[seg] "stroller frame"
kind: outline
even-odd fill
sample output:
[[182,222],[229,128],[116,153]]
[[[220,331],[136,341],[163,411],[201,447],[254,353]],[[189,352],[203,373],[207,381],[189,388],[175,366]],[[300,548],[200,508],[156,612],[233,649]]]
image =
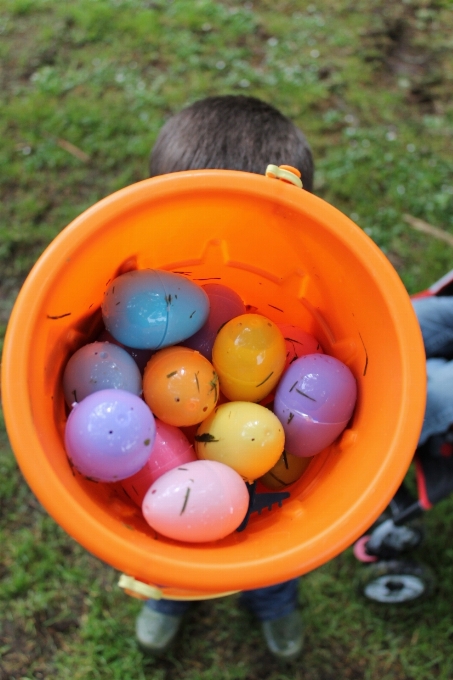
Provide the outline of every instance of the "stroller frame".
[[[421,446],[417,448],[414,458],[417,486],[417,498],[409,489],[405,480],[400,486],[388,507],[366,534],[356,541],[353,547],[353,552],[356,559],[366,565],[359,579],[359,589],[366,598],[375,602],[394,605],[416,601],[431,594],[435,585],[435,575],[428,566],[408,559],[405,555],[420,544],[423,539],[423,528],[418,518],[453,491],[453,424],[451,429],[444,434],[431,437]],[[453,295],[453,269],[427,289],[413,296],[415,298]]]

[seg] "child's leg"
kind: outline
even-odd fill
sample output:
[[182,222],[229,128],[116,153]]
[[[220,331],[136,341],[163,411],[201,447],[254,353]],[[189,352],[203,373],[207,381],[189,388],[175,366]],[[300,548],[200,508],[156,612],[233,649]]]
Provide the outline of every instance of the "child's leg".
[[413,307],[417,316],[421,329],[427,357],[449,357],[453,356],[453,297],[437,297],[433,296],[412,300]]
[[242,592],[240,596],[241,603],[254,613],[257,618],[261,621],[266,621],[280,618],[287,615],[296,609],[298,605],[298,589],[299,579],[297,578],[273,586],[257,589]]
[[182,616],[191,606],[191,601],[183,600],[159,599],[161,600],[150,599],[146,601],[144,606],[154,611],[171,616]]
[[158,600],[150,599],[145,602],[136,620],[136,634],[138,642],[142,648],[154,654],[158,655],[163,653],[170,647],[177,637],[182,621],[183,615],[191,605],[191,601],[182,601],[162,599]]
[[298,587],[299,579],[294,579],[269,587],[251,590],[242,592],[240,599],[243,604],[254,613],[261,622],[262,631],[269,651],[278,658],[289,661],[297,658],[302,650],[303,642],[303,627],[301,617],[297,608],[298,604]]
[[420,445],[426,442],[429,437],[446,432],[453,422],[453,361],[448,361],[436,358],[427,360],[427,374],[428,378],[427,387],[427,400],[424,420],[419,442]]

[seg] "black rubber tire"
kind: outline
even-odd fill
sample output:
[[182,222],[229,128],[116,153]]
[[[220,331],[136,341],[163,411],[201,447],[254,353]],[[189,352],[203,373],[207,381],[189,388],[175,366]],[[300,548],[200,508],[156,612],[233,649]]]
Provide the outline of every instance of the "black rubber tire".
[[387,546],[385,538],[382,545],[383,550],[388,550],[389,554],[383,557],[385,558],[383,559],[392,560],[403,553],[414,549],[419,546],[422,542],[424,538],[424,528],[421,522],[417,520],[413,520],[405,525],[405,529],[412,531],[412,538],[410,542],[404,550],[399,552]]
[[431,569],[425,565],[418,563],[399,560],[381,560],[364,568],[359,587],[361,594],[369,600],[382,604],[400,605],[415,602],[427,597],[433,592],[435,585],[435,577]]

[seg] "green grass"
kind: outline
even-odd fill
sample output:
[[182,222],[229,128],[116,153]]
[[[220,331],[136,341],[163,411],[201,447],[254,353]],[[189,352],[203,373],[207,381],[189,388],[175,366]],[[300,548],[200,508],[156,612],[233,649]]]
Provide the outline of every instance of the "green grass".
[[[452,248],[436,237],[415,232],[403,218],[409,213],[453,235],[453,164],[452,45],[453,17],[449,0],[318,0],[312,3],[288,0],[247,2],[194,0],[80,0],[71,3],[54,0],[3,0],[0,4],[0,136],[0,186],[0,327],[4,331],[15,296],[32,264],[55,235],[85,208],[117,189],[146,177],[149,151],[165,119],[186,104],[209,94],[249,93],[274,103],[307,133],[316,158],[316,192],[353,218],[387,254],[411,293],[424,288],[452,267]],[[433,598],[410,607],[390,608],[365,603],[357,593],[356,584],[361,568],[349,551],[302,579],[301,600],[306,630],[306,653],[294,668],[279,667],[262,649],[259,633],[233,598],[198,604],[188,617],[178,653],[159,660],[146,659],[135,646],[133,620],[141,604],[124,596],[116,585],[117,574],[80,548],[44,512],[18,472],[2,425],[0,447],[1,546],[1,679],[100,679],[263,680],[428,680],[453,678],[452,646],[453,551],[445,539],[452,533],[453,500],[444,501],[424,517],[428,535],[415,556],[433,568],[439,583]]]
[[282,667],[267,656],[262,646],[259,632],[247,613],[238,608],[236,597],[198,603],[189,614],[177,650],[159,660],[144,657],[135,645],[134,620],[140,606],[139,602],[125,596],[116,585],[118,574],[86,552],[66,535],[41,508],[29,491],[17,470],[3,437],[1,449],[1,495],[6,511],[1,538],[4,549],[0,595],[2,603],[2,667],[5,678],[99,679],[138,680],[177,677],[183,680],[259,680],[335,680],[339,678],[355,678],[391,680],[450,680],[453,674],[451,643],[453,636],[451,605],[453,594],[453,548],[446,546],[445,537],[449,535],[453,518],[453,500],[445,501],[425,516],[426,536],[423,546],[413,553],[413,557],[428,564],[437,574],[437,588],[432,598],[413,605],[394,608],[367,603],[358,593],[357,584],[363,568],[356,562],[350,550],[302,579],[300,598],[305,626],[306,653],[294,667]]

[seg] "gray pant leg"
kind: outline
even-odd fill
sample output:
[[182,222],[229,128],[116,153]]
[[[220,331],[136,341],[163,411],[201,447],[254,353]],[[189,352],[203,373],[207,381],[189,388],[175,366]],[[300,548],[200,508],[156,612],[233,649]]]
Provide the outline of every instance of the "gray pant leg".
[[444,357],[453,356],[453,297],[437,297],[433,296],[424,298],[416,299],[412,301],[413,307],[418,319],[421,329],[427,357]]

